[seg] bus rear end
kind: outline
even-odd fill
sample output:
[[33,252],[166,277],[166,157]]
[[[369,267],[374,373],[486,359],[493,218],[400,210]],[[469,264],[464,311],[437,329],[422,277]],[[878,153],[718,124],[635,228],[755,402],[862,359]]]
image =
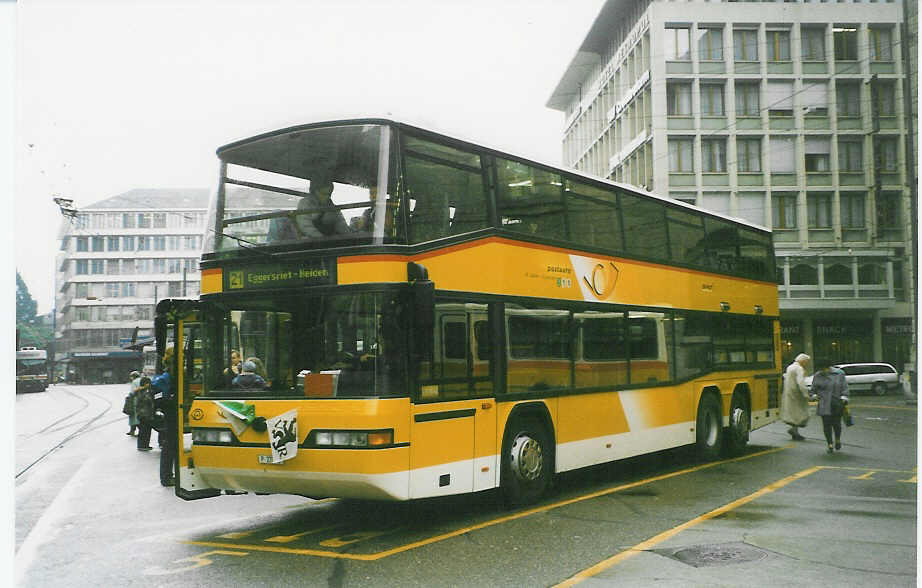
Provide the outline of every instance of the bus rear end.
[[46,350],[40,350],[34,347],[24,347],[17,351],[16,362],[16,392],[45,391],[49,382],[47,355]]

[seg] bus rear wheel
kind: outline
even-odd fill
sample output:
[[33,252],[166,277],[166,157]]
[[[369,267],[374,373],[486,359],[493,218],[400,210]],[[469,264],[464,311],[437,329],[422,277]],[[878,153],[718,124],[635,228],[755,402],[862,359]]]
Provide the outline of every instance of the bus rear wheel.
[[749,435],[751,427],[751,417],[748,403],[743,395],[736,393],[732,398],[729,417],[729,426],[727,431],[726,442],[727,453],[732,456],[736,456],[742,454],[749,440]]
[[536,418],[519,418],[510,423],[503,445],[501,479],[502,492],[508,506],[520,506],[534,502],[542,496],[549,486],[551,475],[550,471],[551,463],[550,440],[545,428]]
[[698,410],[696,424],[696,450],[698,458],[704,461],[711,461],[719,457],[723,439],[722,417],[718,401],[713,394],[707,393],[701,396]]

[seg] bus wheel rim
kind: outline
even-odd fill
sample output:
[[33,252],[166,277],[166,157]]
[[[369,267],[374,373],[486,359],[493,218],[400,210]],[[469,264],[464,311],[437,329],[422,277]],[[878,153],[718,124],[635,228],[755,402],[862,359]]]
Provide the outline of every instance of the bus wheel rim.
[[543,466],[543,451],[540,442],[529,436],[524,434],[517,437],[512,446],[512,468],[518,478],[524,481],[531,482],[535,481],[540,477]]
[[736,407],[733,412],[731,418],[731,428],[736,436],[741,439],[748,435],[749,431],[749,425],[745,410],[741,407]]

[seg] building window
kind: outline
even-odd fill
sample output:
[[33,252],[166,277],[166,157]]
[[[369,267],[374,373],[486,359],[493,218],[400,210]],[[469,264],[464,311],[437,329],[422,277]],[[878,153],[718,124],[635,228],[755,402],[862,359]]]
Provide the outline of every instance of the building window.
[[766,88],[766,101],[770,117],[793,117],[793,82],[787,81],[768,81]]
[[776,62],[791,61],[790,48],[790,32],[787,30],[768,30],[766,34],[767,57],[769,61]]
[[76,283],[75,288],[75,297],[80,298],[87,298],[89,291],[88,287],[88,283],[83,282],[81,283]]
[[120,294],[120,286],[118,282],[110,282],[106,284],[106,298],[118,298]]
[[724,103],[724,84],[704,83],[700,84],[700,113],[704,116],[725,116]]
[[870,53],[871,61],[880,62],[888,62],[893,60],[892,53],[892,45],[891,30],[888,28],[875,28],[869,28]]
[[103,237],[93,236],[91,242],[93,252],[100,252],[104,251],[104,247],[105,241]]
[[104,274],[105,268],[105,260],[90,260],[90,273],[100,275]]
[[183,248],[186,250],[196,250],[198,247],[198,236],[183,236]]
[[87,307],[76,307],[75,311],[75,321],[90,321],[90,309]]
[[733,31],[734,49],[734,57],[735,61],[743,62],[750,61],[759,61],[757,31],[749,29],[737,29]]
[[878,116],[887,117],[895,116],[895,86],[893,83],[880,81],[875,84],[876,88],[876,97],[875,104]]
[[175,251],[180,249],[180,236],[173,235],[168,237],[168,249],[171,251]]
[[[855,61],[858,59],[857,50],[857,28],[833,28],[835,57],[836,61]],[[856,71],[853,73],[860,73]]]
[[805,116],[825,117],[828,113],[828,98],[827,83],[824,81],[804,81],[801,93],[801,103],[804,109]]
[[669,82],[667,85],[667,114],[671,116],[691,116],[691,83],[685,83]]
[[182,290],[182,286],[181,282],[175,281],[171,281],[168,285],[168,295],[172,297],[177,296],[183,296]]
[[760,115],[759,82],[737,82],[735,85],[735,91],[736,113],[738,117],[756,117]]
[[668,139],[669,157],[669,169],[671,173],[694,173],[693,162],[693,139]]
[[832,198],[831,194],[825,193],[807,193],[807,219],[809,228],[831,228],[832,204]]
[[165,236],[153,236],[153,246],[155,251],[166,251],[166,240]]
[[801,39],[802,57],[803,61],[826,61],[825,48],[825,30],[822,28],[801,26]]
[[736,216],[744,219],[761,226],[765,225],[765,201],[764,194],[760,193],[739,193],[737,196],[737,211]]
[[898,171],[898,145],[896,137],[883,137],[878,140],[878,154],[877,169],[887,172],[894,172]]
[[863,172],[863,146],[861,141],[847,140],[840,139],[838,142],[839,154],[839,171],[844,172]]
[[793,285],[818,285],[818,276],[816,267],[803,263],[799,263],[796,265],[792,266],[790,271],[791,283]]
[[726,173],[726,139],[702,139],[701,143],[702,153],[702,171],[712,173]]
[[698,28],[698,41],[699,61],[723,61],[723,41],[721,28]]
[[665,57],[667,61],[685,61],[690,60],[689,43],[689,27],[668,27],[665,29],[664,40]]
[[738,172],[747,173],[761,172],[761,138],[753,138],[737,136],[737,164]]
[[901,204],[902,194],[898,192],[880,192],[877,197],[877,224],[879,228],[895,229],[902,228],[901,219]]
[[138,213],[137,218],[137,228],[151,228],[152,224],[151,213]]
[[772,203],[773,229],[795,229],[797,225],[796,222],[796,215],[797,193],[779,193],[777,194],[772,194]]
[[75,273],[78,275],[85,275],[89,273],[88,268],[89,264],[88,260],[84,259],[77,259],[76,262],[76,266]]
[[836,81],[836,88],[837,116],[842,118],[849,117],[860,117],[860,87],[858,83],[854,83],[841,81]]
[[153,273],[158,274],[162,274],[166,273],[166,260],[161,258],[159,259],[153,259],[152,261],[153,269]]
[[153,213],[152,217],[153,224],[153,228],[167,228],[167,217],[166,213]]
[[106,271],[107,275],[118,275],[120,272],[120,260],[115,259],[111,260],[108,260],[106,264]]
[[89,245],[89,241],[87,237],[76,237],[76,252],[87,252]]
[[137,239],[137,251],[147,251],[151,250],[151,238],[148,236],[139,236]]
[[120,238],[116,236],[114,237],[110,236],[107,240],[107,247],[108,251],[119,251],[120,247]]
[[123,228],[136,228],[136,215],[132,213],[124,213],[122,216],[122,224]]
[[169,259],[168,268],[168,273],[174,274],[182,272],[182,259]]
[[122,239],[122,247],[124,251],[134,251],[135,247],[135,236],[123,236]]
[[842,228],[865,228],[865,194],[861,193],[840,193],[840,219]]
[[830,172],[830,141],[828,137],[805,137],[805,168],[807,172]]
[[789,137],[770,137],[770,171],[774,173],[793,174],[795,171],[794,139]]
[[94,213],[90,215],[90,228],[97,229],[101,229],[105,227],[105,215],[102,213]]
[[135,282],[122,282],[121,285],[121,297],[135,297]]

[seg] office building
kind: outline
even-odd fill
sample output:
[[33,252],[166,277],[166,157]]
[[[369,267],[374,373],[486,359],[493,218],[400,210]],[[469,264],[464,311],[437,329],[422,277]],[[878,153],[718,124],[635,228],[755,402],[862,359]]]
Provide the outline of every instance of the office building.
[[65,218],[60,233],[60,248],[56,264],[56,358],[69,383],[115,383],[127,381],[129,372],[142,367],[141,352],[124,348],[134,340],[153,337],[153,321],[156,302],[164,297],[198,297],[200,279],[199,266],[209,194],[205,189],[136,189],[81,208],[73,219]]
[[608,0],[549,98],[548,106],[566,113],[562,160],[567,165],[774,229],[784,362],[800,351],[841,361],[889,360],[900,370],[913,354],[914,306],[912,186],[915,164],[911,124],[916,101],[903,59],[904,6],[899,2],[729,2],[642,0]]

